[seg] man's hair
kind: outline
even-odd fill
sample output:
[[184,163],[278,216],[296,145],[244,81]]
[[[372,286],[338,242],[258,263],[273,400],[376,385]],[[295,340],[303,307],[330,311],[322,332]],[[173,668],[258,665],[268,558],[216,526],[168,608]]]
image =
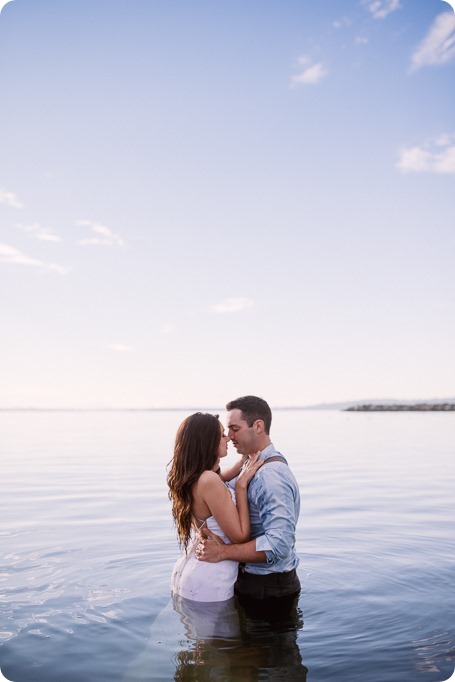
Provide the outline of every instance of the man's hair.
[[227,403],[226,408],[227,412],[238,408],[242,413],[242,417],[247,423],[250,428],[258,418],[264,422],[265,431],[267,435],[269,434],[272,420],[272,413],[270,408],[266,401],[259,397],[253,396],[243,396],[231,401]]

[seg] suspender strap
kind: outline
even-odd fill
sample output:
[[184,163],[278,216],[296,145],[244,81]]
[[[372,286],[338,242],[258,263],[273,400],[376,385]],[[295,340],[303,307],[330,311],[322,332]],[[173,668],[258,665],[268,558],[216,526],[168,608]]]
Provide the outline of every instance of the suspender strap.
[[287,464],[287,463],[284,457],[280,455],[275,455],[264,460],[264,462],[263,466],[268,463],[276,461],[281,462],[285,464]]

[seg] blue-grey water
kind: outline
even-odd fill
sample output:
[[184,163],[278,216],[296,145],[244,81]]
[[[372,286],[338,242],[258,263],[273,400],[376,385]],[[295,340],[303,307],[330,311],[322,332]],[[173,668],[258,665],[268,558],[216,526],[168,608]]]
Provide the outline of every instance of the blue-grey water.
[[217,622],[223,625],[216,638],[203,630],[212,622],[210,612],[175,612],[169,598],[169,576],[179,552],[170,516],[165,477],[176,429],[186,412],[0,412],[1,540],[0,577],[1,604],[0,665],[3,676],[15,682],[127,682],[159,680],[311,680],[319,682],[442,682],[454,672],[455,614],[455,487],[454,483],[455,417],[454,413],[360,413],[276,410],[272,431],[274,444],[286,455],[301,487],[302,509],[297,538],[302,591],[293,622],[278,631],[263,623],[248,622],[233,604]]

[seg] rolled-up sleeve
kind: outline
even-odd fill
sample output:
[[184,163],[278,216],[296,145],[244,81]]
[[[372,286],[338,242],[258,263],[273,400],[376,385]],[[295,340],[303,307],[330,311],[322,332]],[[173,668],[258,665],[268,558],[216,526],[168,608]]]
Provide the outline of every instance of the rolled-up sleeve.
[[271,463],[261,469],[254,486],[251,491],[251,497],[259,514],[263,530],[261,534],[256,537],[256,551],[265,551],[268,564],[273,565],[287,558],[290,554],[295,544],[295,530],[300,508],[298,489],[296,490],[292,480],[286,474],[286,465],[281,463]]

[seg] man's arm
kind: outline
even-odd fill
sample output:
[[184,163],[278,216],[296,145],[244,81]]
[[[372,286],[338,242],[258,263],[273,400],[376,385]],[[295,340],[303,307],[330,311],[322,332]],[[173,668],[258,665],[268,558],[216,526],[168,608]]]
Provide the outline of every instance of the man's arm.
[[248,563],[265,563],[267,560],[265,551],[256,551],[256,540],[251,540],[245,543],[237,544],[226,544],[216,535],[208,529],[203,528],[202,532],[204,536],[196,549],[196,556],[199,560],[214,563],[225,560],[230,560]]
[[263,528],[263,534],[256,538],[256,547],[265,552],[267,565],[274,565],[290,556],[295,544],[295,530],[300,507],[300,503],[298,486],[287,465],[271,463],[268,467],[263,467],[256,478],[256,485],[251,489],[252,499],[259,512]]
[[[264,563],[272,565],[288,556],[295,543],[295,527],[300,505],[299,500],[298,488],[291,484],[291,480],[286,480],[282,470],[272,465],[263,467],[258,474],[256,481],[266,472],[267,478],[267,486],[264,481],[262,486],[255,485],[254,494],[256,507],[260,509],[260,514],[263,527],[263,534],[255,539],[241,544],[226,545],[214,534],[207,530],[203,529],[205,536],[211,539],[202,541],[200,551],[196,553],[203,561],[218,562],[227,559],[248,563]],[[265,549],[256,551],[257,544]],[[286,466],[279,463],[280,467]]]

